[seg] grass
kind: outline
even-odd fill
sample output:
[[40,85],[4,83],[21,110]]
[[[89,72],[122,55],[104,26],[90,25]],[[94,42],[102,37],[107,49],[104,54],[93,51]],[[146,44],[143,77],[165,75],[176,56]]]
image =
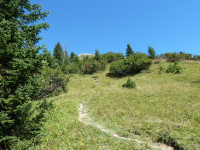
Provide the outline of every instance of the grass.
[[[126,137],[148,139],[157,142],[161,142],[173,145],[177,149],[199,150],[200,144],[200,81],[200,62],[194,61],[186,61],[179,63],[183,68],[183,73],[179,74],[159,73],[159,64],[153,64],[150,73],[143,73],[133,76],[118,79],[112,78],[106,76],[107,71],[94,74],[95,75],[74,75],[70,80],[68,93],[63,94],[59,96],[50,99],[54,99],[55,108],[46,115],[47,120],[44,124],[41,135],[43,135],[39,144],[33,145],[29,149],[105,149],[152,149],[143,144],[143,145],[133,142],[120,140],[103,133],[97,129],[82,123],[78,121],[78,107],[80,103],[84,103],[89,111],[90,116],[97,122],[102,125],[117,132],[119,134]],[[137,84],[137,89],[130,89],[122,88],[123,83],[129,78]],[[165,69],[170,63],[162,62],[162,65]],[[16,149],[20,149],[24,142],[17,144]]]

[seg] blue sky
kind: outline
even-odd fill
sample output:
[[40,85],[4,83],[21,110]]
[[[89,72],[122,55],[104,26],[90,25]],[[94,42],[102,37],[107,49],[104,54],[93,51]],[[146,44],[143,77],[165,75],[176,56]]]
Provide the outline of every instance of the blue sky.
[[44,10],[50,11],[50,15],[45,20],[51,25],[48,31],[42,31],[43,40],[39,44],[46,44],[47,49],[52,52],[58,40],[64,48],[66,42],[68,54],[73,51],[77,54],[86,53],[94,53],[96,47],[99,49],[100,53],[104,53],[110,51],[125,53],[126,47],[129,42],[133,49],[133,50],[147,53],[148,46],[152,46],[158,54],[168,52],[177,52],[182,51],[194,54],[200,54],[200,0],[56,0],[32,0],[32,2],[41,4]]

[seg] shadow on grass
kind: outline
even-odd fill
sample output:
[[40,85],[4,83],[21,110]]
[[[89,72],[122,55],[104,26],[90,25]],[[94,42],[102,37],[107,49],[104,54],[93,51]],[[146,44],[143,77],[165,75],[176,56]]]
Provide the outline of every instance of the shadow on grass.
[[196,81],[190,82],[196,84],[200,84],[200,80]]
[[111,78],[118,79],[126,77],[134,76],[138,74],[150,73],[153,71],[149,69],[147,70],[143,70],[139,72],[132,73],[128,73],[116,75],[110,74],[112,73],[107,73],[106,76]]
[[163,134],[157,141],[158,142],[163,143],[174,148],[174,150],[186,150],[184,148],[180,146],[176,140],[171,137],[166,133],[167,134]]

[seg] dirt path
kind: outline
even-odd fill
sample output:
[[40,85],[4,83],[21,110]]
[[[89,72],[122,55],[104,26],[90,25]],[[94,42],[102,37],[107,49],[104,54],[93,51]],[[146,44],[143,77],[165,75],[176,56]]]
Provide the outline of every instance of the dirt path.
[[[79,109],[79,121],[85,124],[90,125],[96,128],[97,128],[103,132],[108,134],[116,138],[129,141],[133,141],[141,144],[145,143],[147,144],[146,142],[135,139],[129,138],[124,137],[117,134],[113,131],[102,126],[97,123],[93,122],[91,118],[89,117],[87,113],[87,109],[85,108],[83,104],[80,104]],[[166,150],[173,150],[175,149],[167,145],[159,143],[151,143],[153,144],[148,144],[148,146],[155,149]]]

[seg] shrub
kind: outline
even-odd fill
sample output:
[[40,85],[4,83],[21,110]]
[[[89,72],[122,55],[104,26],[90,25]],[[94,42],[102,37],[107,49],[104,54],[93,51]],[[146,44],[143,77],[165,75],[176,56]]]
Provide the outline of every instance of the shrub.
[[98,71],[105,70],[106,66],[106,63],[103,61],[98,61],[91,59],[89,60],[83,64],[81,68],[81,72],[84,74],[92,74]]
[[165,53],[165,58],[166,58],[168,62],[178,62],[182,60],[183,58],[181,54],[177,53]]
[[127,72],[125,71],[129,70],[127,68],[129,67],[125,65],[124,60],[119,60],[121,61],[114,62],[110,65],[109,74],[112,76],[119,77],[127,75]]
[[200,60],[200,55],[194,55],[192,59],[195,60]]
[[66,74],[76,74],[80,73],[80,65],[75,63],[70,63],[70,64],[65,66],[64,68],[63,66],[63,72]]
[[112,63],[110,62],[121,60],[119,59],[124,59],[124,57],[123,53],[117,53],[109,52],[104,54],[103,55],[102,53],[101,58],[107,62],[108,63]]
[[142,71],[143,70],[147,70],[150,66],[152,64],[152,60],[147,58],[149,57],[145,54],[141,53],[136,53],[131,56],[119,61],[115,62],[112,63],[109,70],[109,74],[112,76],[118,77],[125,76],[129,74],[136,74]]
[[67,90],[67,82],[69,81],[69,77],[67,77],[61,70],[59,66],[58,68],[54,69],[48,68],[44,70],[42,76],[43,74],[43,80],[42,89],[40,91],[39,95],[37,95],[36,99],[40,99],[46,97],[53,96],[51,95],[56,95],[62,92],[66,92]]
[[166,71],[168,73],[180,74],[182,70],[182,67],[179,65],[178,64],[176,61],[174,64],[169,65]]
[[122,85],[123,87],[128,88],[133,88],[131,89],[136,88],[136,83],[129,78],[128,78],[127,82]]

